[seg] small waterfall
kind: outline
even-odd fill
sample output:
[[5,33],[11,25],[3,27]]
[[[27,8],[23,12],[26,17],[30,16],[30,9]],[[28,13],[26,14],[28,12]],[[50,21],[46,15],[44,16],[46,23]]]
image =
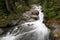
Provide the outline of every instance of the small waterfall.
[[9,31],[6,36],[2,37],[0,37],[0,40],[49,40],[49,35],[50,31],[45,25],[43,22],[43,18],[44,16],[42,12],[41,11],[41,6],[33,5],[32,6],[34,7],[31,7],[35,10],[38,10],[39,12],[39,20],[32,22],[27,22],[23,24],[20,25],[22,26],[18,28],[17,26],[11,33]]

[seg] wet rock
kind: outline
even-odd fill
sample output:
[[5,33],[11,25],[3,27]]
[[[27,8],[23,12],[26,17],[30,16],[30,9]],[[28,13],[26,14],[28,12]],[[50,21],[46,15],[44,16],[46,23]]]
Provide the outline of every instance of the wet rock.
[[32,19],[30,19],[26,21],[31,22],[35,20],[31,18]]
[[21,33],[30,31],[34,29],[33,26],[33,24],[27,24],[23,23],[25,24],[21,24],[19,27]]
[[39,13],[37,10],[31,9],[30,11],[26,11],[22,16],[22,19],[20,19],[24,21],[22,22],[30,22],[35,21],[39,19],[39,15],[38,17]]
[[36,20],[38,20],[39,17],[36,15],[31,15],[31,19],[32,18]]
[[12,23],[11,25],[16,25],[18,23],[19,19],[17,20],[12,20],[11,24]]
[[0,27],[0,34],[2,34],[4,32]]
[[31,11],[33,15],[39,15],[39,12],[36,10],[32,9],[29,11]]
[[22,17],[24,18],[21,19],[25,19],[27,20],[32,17],[30,15],[29,13],[24,13]]

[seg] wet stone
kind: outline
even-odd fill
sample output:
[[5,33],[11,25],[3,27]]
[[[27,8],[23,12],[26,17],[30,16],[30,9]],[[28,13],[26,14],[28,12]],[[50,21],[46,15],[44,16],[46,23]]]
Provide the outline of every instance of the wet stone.
[[0,27],[0,34],[2,34],[4,32]]

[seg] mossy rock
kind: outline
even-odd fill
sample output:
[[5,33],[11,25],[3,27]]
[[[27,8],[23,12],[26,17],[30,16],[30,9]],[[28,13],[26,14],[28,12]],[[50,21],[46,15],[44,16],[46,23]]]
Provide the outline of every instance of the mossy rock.
[[6,16],[0,16],[0,27],[3,27],[7,25],[8,23],[7,18],[6,20]]

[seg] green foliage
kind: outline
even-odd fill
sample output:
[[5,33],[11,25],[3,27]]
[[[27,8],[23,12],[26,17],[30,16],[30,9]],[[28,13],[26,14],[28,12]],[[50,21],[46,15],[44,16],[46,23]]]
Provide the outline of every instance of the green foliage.
[[48,19],[53,18],[60,19],[60,0],[44,0],[43,4],[42,5],[42,9],[44,13],[46,18]]
[[5,6],[5,1],[4,0],[0,0],[0,27],[8,25],[6,24],[8,23],[6,18],[7,18],[6,14],[7,16],[7,12]]
[[40,3],[39,0],[28,0],[28,4],[36,4]]
[[6,10],[5,5],[5,1],[4,0],[0,0],[0,15],[6,14],[7,13]]

